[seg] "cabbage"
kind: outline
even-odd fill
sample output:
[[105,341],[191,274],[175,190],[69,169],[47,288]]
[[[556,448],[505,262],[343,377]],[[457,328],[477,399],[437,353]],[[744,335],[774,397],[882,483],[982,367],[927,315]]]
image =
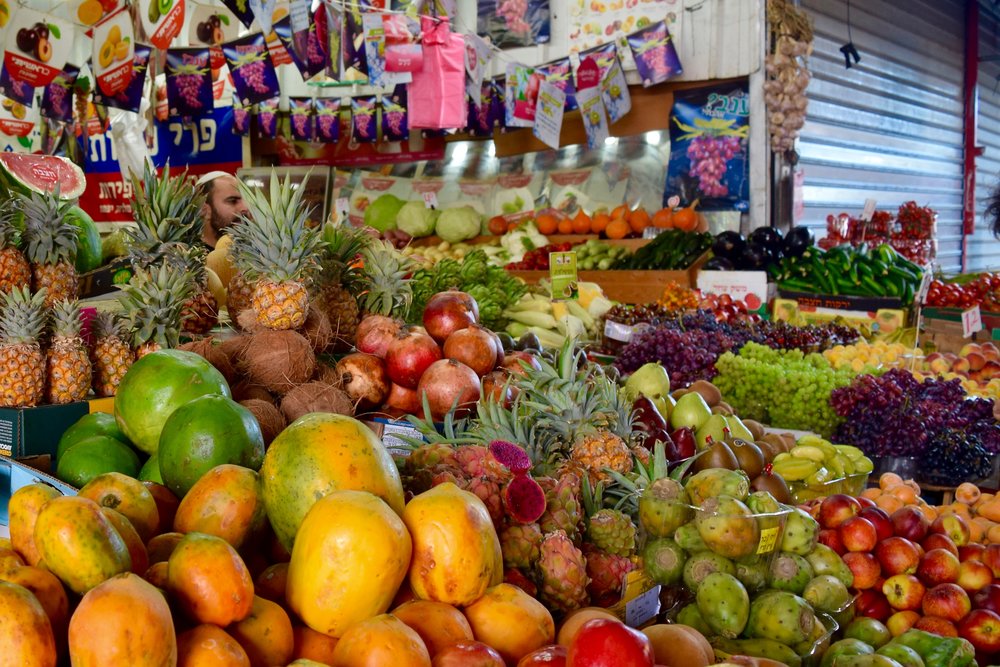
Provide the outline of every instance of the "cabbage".
[[479,234],[481,222],[479,214],[470,205],[461,206],[448,208],[442,211],[436,223],[436,233],[442,240],[452,243],[456,243],[473,238]]
[[438,212],[427,207],[423,201],[408,201],[399,211],[396,218],[398,228],[412,237],[425,237],[434,233]]
[[396,229],[396,217],[405,202],[394,195],[389,193],[380,195],[364,209],[364,223],[382,233],[389,230]]

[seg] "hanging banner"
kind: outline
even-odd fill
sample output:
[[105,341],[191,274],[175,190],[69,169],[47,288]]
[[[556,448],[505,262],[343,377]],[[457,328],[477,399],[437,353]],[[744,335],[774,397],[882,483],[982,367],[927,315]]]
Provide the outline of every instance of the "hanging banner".
[[117,11],[123,3],[119,0],[83,0],[75,2],[75,9],[71,11],[70,16],[75,17],[78,22],[87,27],[93,26]]
[[71,122],[73,118],[73,88],[80,69],[74,65],[68,63],[63,72],[44,89],[41,105],[41,116],[61,122]]
[[112,96],[104,96],[99,89],[93,92],[93,100],[96,105],[121,109],[135,112],[139,111],[150,55],[152,51],[150,46],[136,43],[132,68],[132,77],[127,87],[122,91]]
[[[210,113],[196,119],[193,124],[185,125],[177,118],[166,122],[154,122],[154,142],[150,150],[154,165],[159,169],[169,161],[172,170],[180,171],[187,167],[190,177],[217,170],[233,173],[242,166],[243,148],[242,138],[233,132],[233,107],[226,106],[215,109]],[[90,136],[83,145],[86,161],[87,187],[78,204],[98,222],[127,222],[133,219],[131,204],[133,197],[131,183],[123,180],[110,132]]]
[[239,33],[239,25],[233,15],[224,8],[195,4],[189,24],[188,40],[190,45],[206,45],[211,47],[211,69],[219,69],[226,63],[221,47],[224,42],[228,42],[237,38]]
[[14,13],[6,32],[4,64],[13,78],[18,79],[34,87],[44,86],[51,82],[62,70],[66,63],[72,44],[75,30],[72,24],[34,10],[22,7]]
[[38,111],[27,107],[20,103],[6,99],[0,103],[0,133],[13,137],[27,137],[35,128],[39,121]]
[[185,10],[185,0],[143,0],[138,9],[145,33],[155,48],[162,49],[167,49],[175,37],[179,35],[183,26]]
[[100,90],[105,96],[113,96],[125,90],[133,75],[134,43],[133,25],[128,10],[122,10],[95,26],[93,33],[92,58],[91,64]]
[[254,15],[248,4],[248,0],[223,0],[223,4],[233,13],[246,28],[250,28],[254,19]]
[[29,107],[33,106],[33,100],[35,92],[34,88],[23,81],[12,78],[6,66],[0,66],[0,94],[9,99]]

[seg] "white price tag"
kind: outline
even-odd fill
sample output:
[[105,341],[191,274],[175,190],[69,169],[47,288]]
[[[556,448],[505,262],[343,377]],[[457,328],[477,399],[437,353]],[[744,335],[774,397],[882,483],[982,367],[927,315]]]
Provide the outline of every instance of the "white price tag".
[[426,207],[432,209],[438,209],[438,202],[436,194],[434,191],[427,191],[422,193],[422,197]]
[[639,627],[647,622],[658,614],[660,610],[660,599],[659,601],[660,586],[656,585],[638,596],[627,602],[625,606],[625,621],[628,626],[633,627]]
[[923,304],[925,303],[932,277],[931,273],[924,270],[920,285],[915,295],[914,299],[915,303]]
[[672,195],[667,202],[667,207],[672,209],[678,207],[680,204],[680,197],[676,195]]
[[983,329],[983,325],[979,305],[962,312],[962,317],[963,337],[969,338],[975,333]]
[[336,209],[338,216],[342,218],[346,218],[349,212],[350,206],[348,198],[344,197],[338,197],[336,200]]
[[870,221],[872,218],[875,211],[876,204],[876,200],[871,198],[867,198],[865,202],[862,214],[861,215],[861,219],[865,221]]

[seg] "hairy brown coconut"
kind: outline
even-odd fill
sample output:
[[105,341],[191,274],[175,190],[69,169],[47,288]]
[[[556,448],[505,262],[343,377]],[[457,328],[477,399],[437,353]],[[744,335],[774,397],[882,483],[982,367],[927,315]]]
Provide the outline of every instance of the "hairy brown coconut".
[[220,345],[215,343],[211,336],[181,344],[177,349],[196,353],[211,363],[225,378],[231,386],[238,378],[237,371],[230,359]]
[[271,401],[256,399],[250,399],[239,402],[254,415],[260,426],[265,446],[269,446],[275,437],[288,425],[284,415]]
[[236,335],[222,340],[219,344],[219,348],[229,359],[234,368],[238,368],[242,361],[243,355],[250,342],[250,337],[245,335]]
[[334,343],[334,333],[328,317],[324,311],[314,307],[310,307],[307,317],[299,331],[310,343],[316,353],[320,353],[328,349]]
[[321,361],[317,361],[316,368],[314,373],[313,380],[337,387],[341,389],[341,374],[335,367]]
[[254,333],[245,354],[243,367],[252,383],[261,385],[273,393],[284,394],[299,385],[309,381],[315,370],[316,360],[314,352],[308,340],[298,332],[289,330],[282,331],[263,330]]
[[237,382],[232,387],[233,400],[240,402],[247,400],[259,400],[276,405],[275,397],[262,386],[251,383],[244,379]]
[[310,382],[295,387],[286,393],[281,402],[281,410],[290,423],[306,414],[316,412],[325,412],[353,416],[354,406],[347,394],[336,387],[319,382]]
[[256,310],[251,309],[246,309],[239,312],[235,321],[240,328],[248,332],[254,332],[262,330],[265,328],[258,322]]

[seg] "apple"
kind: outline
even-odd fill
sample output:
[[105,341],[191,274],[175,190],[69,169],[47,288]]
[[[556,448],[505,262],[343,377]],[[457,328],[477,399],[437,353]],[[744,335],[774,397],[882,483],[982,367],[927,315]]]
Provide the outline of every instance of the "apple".
[[654,654],[650,640],[642,633],[617,620],[597,618],[583,624],[567,651],[567,667],[654,667]]
[[881,567],[882,573],[886,576],[891,576],[899,574],[912,574],[916,572],[921,558],[919,551],[914,543],[902,537],[894,536],[881,540],[875,545],[874,553]]
[[897,637],[901,635],[911,628],[920,617],[918,612],[911,610],[899,611],[891,615],[885,623],[887,627],[893,636]]
[[885,623],[892,614],[893,610],[889,604],[886,598],[881,591],[873,589],[861,590],[855,604],[855,611],[857,615],[874,618]]
[[877,507],[875,502],[869,498],[862,496],[855,497],[863,509],[868,508],[872,508]]
[[846,548],[837,529],[821,529],[818,534],[818,542],[827,546],[842,556],[847,552]]
[[936,548],[926,552],[920,560],[917,570],[917,575],[925,585],[932,587],[944,583],[954,583],[958,581],[960,562],[955,554],[943,548]]
[[910,574],[898,574],[887,578],[881,589],[891,607],[896,611],[915,610],[920,609],[922,600],[926,589],[922,582],[915,576]]
[[975,560],[983,562],[983,557],[986,550],[986,546],[979,543],[968,543],[958,547],[959,555],[959,560],[963,562],[969,560]]
[[897,536],[904,537],[914,542],[922,542],[928,531],[930,523],[923,513],[915,507],[911,505],[907,505],[895,511],[890,517],[893,524],[894,531]]
[[972,609],[971,600],[967,592],[955,583],[943,583],[932,587],[925,592],[922,604],[922,611],[925,616],[936,616],[952,622],[957,622],[967,614]]
[[844,494],[833,494],[823,499],[820,505],[818,520],[822,528],[837,528],[846,520],[857,515],[862,508],[855,497]]
[[888,513],[884,510],[873,505],[872,506],[863,508],[858,515],[868,520],[875,526],[879,541],[887,539],[895,535],[893,526]]
[[837,528],[846,549],[852,552],[870,552],[877,545],[878,537],[875,527],[869,520],[859,516],[853,516],[842,522]]
[[1000,613],[1000,584],[992,583],[974,593],[971,599],[974,608],[988,609],[995,612]]
[[973,560],[968,560],[960,563],[958,578],[956,582],[960,587],[969,592],[975,592],[994,582],[991,568],[981,561]]
[[467,640],[457,642],[438,651],[433,658],[432,667],[505,667],[505,663],[501,655],[493,648],[481,642]]
[[970,539],[971,533],[968,523],[965,518],[957,514],[952,513],[938,516],[930,526],[929,532],[933,534],[944,534],[950,537],[957,546],[961,546],[969,543]]
[[914,625],[914,629],[920,630],[946,637],[957,637],[958,633],[957,628],[954,623],[946,619],[935,616],[924,616],[917,621]]
[[925,551],[929,552],[934,549],[943,548],[958,557],[959,552],[957,547],[952,539],[946,535],[938,533],[927,535],[921,544]]
[[565,667],[566,663],[567,649],[559,645],[549,645],[535,650],[521,658],[517,663],[517,667]]
[[849,552],[842,556],[844,562],[851,570],[854,576],[854,587],[861,590],[872,588],[876,583],[881,573],[881,569],[878,561],[874,555],[870,553],[858,552]]
[[992,611],[984,609],[975,609],[958,623],[958,630],[959,636],[969,641],[979,651],[990,653],[1000,651],[1000,615]]
[[993,569],[994,577],[1000,577],[1000,544],[988,544],[982,556],[982,561]]

